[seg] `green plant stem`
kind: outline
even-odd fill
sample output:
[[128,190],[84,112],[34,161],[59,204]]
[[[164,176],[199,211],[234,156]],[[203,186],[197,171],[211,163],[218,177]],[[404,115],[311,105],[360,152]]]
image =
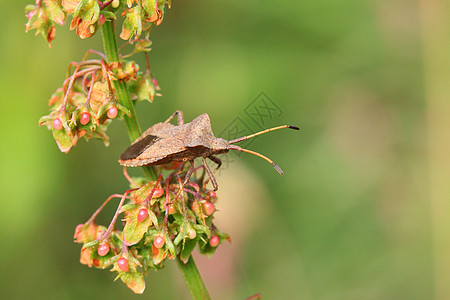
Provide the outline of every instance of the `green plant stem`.
[[[132,117],[124,116],[124,119],[129,137],[132,142],[138,138],[142,133],[140,125],[137,118],[133,103],[132,103],[127,90],[125,82],[118,80],[112,81],[112,85],[115,91],[118,102],[129,110]],[[101,28],[104,49],[107,60],[108,63],[119,62],[118,50],[116,41],[113,21],[107,21]],[[152,180],[156,180],[157,176],[155,169],[149,166],[144,166],[143,170],[147,177]]]
[[[210,299],[209,294],[191,255],[186,265],[177,257],[178,266],[189,290],[193,298],[197,300],[204,299]],[[115,91],[118,102],[125,107],[131,112],[131,118],[125,116],[124,118],[130,140],[133,141],[139,137],[142,133],[136,114],[133,103],[129,97],[125,83],[121,81],[117,80],[112,82],[113,87]],[[117,62],[119,61],[119,57],[118,53],[113,21],[106,21],[101,27],[102,36],[105,54],[108,63]],[[155,180],[157,176],[156,172],[153,167],[144,166],[143,169],[148,179]]]
[[177,262],[180,269],[183,277],[192,295],[193,299],[200,300],[206,300],[211,299],[204,283],[194,261],[192,255],[191,255],[186,265],[177,256]]

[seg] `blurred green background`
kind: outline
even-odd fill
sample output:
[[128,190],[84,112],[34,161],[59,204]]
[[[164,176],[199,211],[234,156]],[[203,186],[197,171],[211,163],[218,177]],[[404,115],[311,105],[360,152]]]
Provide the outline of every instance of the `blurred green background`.
[[[314,1],[222,0],[206,1],[174,1],[162,25],[152,31],[153,50],[150,54],[151,67],[161,86],[163,97],[156,98],[153,104],[141,103],[137,108],[143,129],[164,119],[176,110],[183,110],[187,122],[203,112],[209,113],[216,136],[238,117],[254,131],[260,128],[244,111],[262,91],[282,110],[280,114],[266,120],[267,127],[289,123],[303,128],[300,132],[280,131],[257,138],[249,147],[270,157],[282,167],[286,175],[280,177],[264,160],[245,154],[228,154],[229,160],[217,178],[219,183],[218,222],[223,231],[231,233],[233,242],[221,247],[212,259],[196,258],[213,299],[243,299],[258,292],[266,299],[450,299],[449,187],[449,73],[448,8],[443,1],[380,1],[332,0]],[[190,299],[175,263],[169,263],[163,271],[148,273],[145,296],[135,296],[120,282],[113,282],[114,273],[89,268],[78,263],[80,246],[72,241],[74,226],[85,221],[108,195],[123,192],[127,185],[116,160],[129,143],[122,121],[114,122],[109,129],[111,145],[106,149],[100,141],[81,142],[67,154],[60,153],[48,129],[38,127],[38,118],[48,113],[47,100],[63,80],[69,61],[79,60],[89,48],[102,48],[100,33],[88,40],[81,40],[65,26],[58,28],[51,50],[42,38],[25,32],[24,6],[34,1],[3,1],[3,15],[0,21],[0,88],[2,117],[0,121],[1,148],[0,183],[1,199],[0,222],[0,295],[2,299],[132,299]],[[100,218],[106,225],[116,208],[112,205]]]

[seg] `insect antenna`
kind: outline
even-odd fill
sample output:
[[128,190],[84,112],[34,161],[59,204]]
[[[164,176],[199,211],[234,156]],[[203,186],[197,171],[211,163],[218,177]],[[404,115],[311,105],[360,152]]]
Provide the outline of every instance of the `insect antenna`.
[[238,151],[245,152],[255,155],[262,158],[270,163],[276,169],[279,174],[284,175],[284,173],[279,166],[272,161],[272,160],[265,156],[257,152],[239,147],[239,146],[232,145],[231,144],[229,149]]
[[264,130],[250,135],[239,138],[229,141],[229,144],[233,144],[241,141],[249,139],[262,134],[272,131],[285,128],[291,128],[289,129],[299,130],[299,127],[288,125],[281,125],[283,126],[279,126],[267,129]]

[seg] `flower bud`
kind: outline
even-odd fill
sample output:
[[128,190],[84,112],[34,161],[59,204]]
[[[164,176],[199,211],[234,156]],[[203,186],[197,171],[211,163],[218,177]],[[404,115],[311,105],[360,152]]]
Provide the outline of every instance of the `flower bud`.
[[98,255],[103,256],[104,256],[109,253],[110,247],[107,243],[104,243],[100,245],[97,250]]
[[126,257],[122,257],[118,259],[117,264],[120,270],[122,270],[124,272],[128,272],[129,270],[128,259],[124,258]]
[[164,193],[164,189],[160,188],[155,188],[154,192],[152,196],[152,198],[157,198],[161,197]]
[[59,118],[55,118],[53,121],[53,128],[56,130],[61,130],[63,127],[63,125],[60,119]]
[[210,246],[212,247],[216,247],[218,246],[220,242],[220,238],[216,235],[212,236],[209,242]]
[[153,245],[157,248],[159,249],[163,247],[165,243],[165,240],[163,236],[157,236],[153,242]]
[[138,213],[137,218],[138,223],[142,222],[143,221],[147,218],[148,214],[148,212],[146,208],[141,208],[143,209],[140,209]]
[[113,106],[108,109],[107,114],[108,118],[112,119],[116,118],[118,114],[118,111],[117,107]]
[[83,125],[85,125],[89,123],[91,115],[87,112],[83,112],[81,115],[80,119],[80,123]]
[[212,215],[215,211],[215,207],[214,204],[213,204],[209,202],[206,202],[202,205],[204,206],[204,210],[207,216],[208,216]]
[[106,20],[104,15],[102,14],[101,13],[97,22],[98,26],[102,26],[105,22],[105,20]]

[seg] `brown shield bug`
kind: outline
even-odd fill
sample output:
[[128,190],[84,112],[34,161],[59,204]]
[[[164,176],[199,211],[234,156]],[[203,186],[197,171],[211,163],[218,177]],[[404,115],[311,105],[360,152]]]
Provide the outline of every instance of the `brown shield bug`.
[[[199,116],[189,123],[184,123],[183,116],[181,111],[177,111],[165,121],[158,123],[149,128],[138,138],[121,154],[119,162],[122,166],[131,167],[154,165],[163,165],[174,161],[183,162],[189,161],[191,165],[185,176],[183,185],[187,183],[194,169],[194,159],[198,157],[202,157],[204,166],[211,180],[214,190],[218,189],[217,183],[210,168],[207,165],[205,158],[208,158],[217,164],[217,169],[222,165],[221,160],[214,155],[226,153],[230,150],[235,150],[249,153],[260,157],[271,163],[276,170],[282,175],[284,174],[280,167],[271,160],[263,155],[253,151],[239,147],[233,144],[277,129],[288,128],[299,130],[296,126],[284,125],[267,129],[253,134],[229,141],[222,138],[216,138],[212,132],[209,116],[205,113]],[[177,114],[178,126],[169,123],[175,116]]]

